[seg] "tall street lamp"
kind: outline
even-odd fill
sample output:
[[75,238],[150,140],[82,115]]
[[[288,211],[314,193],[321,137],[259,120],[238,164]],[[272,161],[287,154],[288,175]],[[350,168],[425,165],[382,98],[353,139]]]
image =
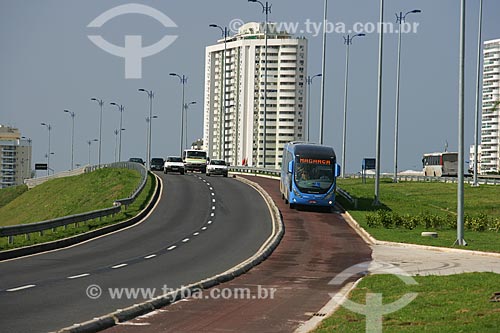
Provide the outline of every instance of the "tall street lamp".
[[72,120],[72,130],[71,149],[71,170],[73,170],[74,166],[74,133],[75,117],[75,113],[68,110],[64,110],[64,112],[69,114],[71,116]]
[[324,10],[323,29],[322,52],[322,74],[321,87],[320,110],[320,114],[319,137],[319,144],[323,144],[323,128],[324,118],[325,96],[325,90],[326,68],[326,52],[327,34],[326,30],[327,24],[327,8],[328,0],[324,0]]
[[[380,205],[379,191],[380,189],[380,160],[381,130],[382,104],[382,89],[383,67],[383,39],[384,35],[382,30],[379,33],[379,40],[378,63],[378,91],[377,100],[376,135],[376,155],[375,178],[375,192],[373,205],[376,206]],[[384,0],[380,0],[380,14],[379,21],[381,25],[384,21]]]
[[346,58],[345,79],[345,83],[344,106],[343,129],[342,157],[342,163],[341,170],[342,178],[346,177],[345,176],[346,144],[347,122],[347,118],[348,96],[348,85],[349,63],[349,58],[350,46],[352,42],[355,37],[361,37],[365,36],[364,32],[353,36],[347,35],[347,37],[344,37],[344,43],[346,46]]
[[117,103],[113,102],[109,104],[112,105],[117,106],[119,112],[120,112],[119,137],[118,159],[118,161],[121,161],[121,153],[122,141],[122,137],[123,125],[122,125],[124,106],[122,105],[118,105]]
[[268,72],[268,23],[269,13],[271,13],[271,6],[267,0],[264,5],[264,3],[258,0],[248,0],[248,2],[258,3],[261,5],[263,13],[265,13],[265,62],[264,85],[264,106],[263,129],[263,167],[266,168],[266,157],[267,153],[266,149],[267,135],[267,93],[268,75],[267,70]]
[[210,24],[209,27],[218,28],[222,31],[222,36],[224,39],[224,52],[222,58],[222,68],[221,79],[222,83],[221,88],[220,111],[219,132],[219,159],[223,159],[223,155],[225,136],[225,114],[226,82],[225,75],[226,69],[225,60],[227,47],[228,27],[222,27],[218,25],[214,24]]
[[308,100],[307,113],[307,140],[309,143],[310,139],[310,116],[311,110],[310,106],[311,96],[311,86],[313,82],[313,79],[317,77],[321,77],[322,75],[321,73],[313,76],[308,76],[306,80],[308,87],[308,94],[307,96]]
[[466,13],[465,0],[462,0],[460,8],[460,37],[459,60],[459,113],[458,118],[459,122],[458,127],[458,172],[457,207],[457,237],[455,244],[462,246],[468,245],[464,238],[464,120],[465,106],[464,102],[465,90],[465,18]]
[[186,115],[186,126],[185,133],[186,131],[185,140],[185,147],[189,148],[188,143],[188,112],[189,106],[192,105],[196,104],[196,101],[191,101],[193,102],[185,103],[184,107]]
[[50,168],[50,164],[51,146],[51,133],[52,127],[50,124],[42,122],[41,125],[46,127],[48,131],[48,143],[47,162],[47,176],[49,176]]
[[185,94],[185,85],[187,82],[187,77],[183,74],[182,76],[176,73],[171,73],[168,75],[178,77],[182,86],[182,93],[181,114],[181,121],[180,150],[180,156],[182,156],[183,150],[183,139],[184,135],[183,131],[184,127],[184,114]]
[[92,139],[94,140],[88,140],[87,143],[89,147],[88,156],[88,163],[90,166],[91,162],[91,146],[92,142],[97,142],[100,140],[96,139]]
[[[147,159],[146,163],[148,171],[150,169],[151,157],[151,122],[148,121],[149,125],[148,124],[147,143],[147,155],[146,159]],[[154,97],[154,93],[152,90],[150,91],[140,88],[142,89],[138,89],[138,91],[146,93],[149,99],[149,119],[153,118],[152,117],[152,102]]]
[[147,126],[149,130],[148,141],[149,142],[148,155],[149,155],[148,160],[149,162],[147,167],[148,167],[149,170],[151,166],[150,164],[151,160],[151,144],[152,126],[152,119],[156,119],[159,117],[156,115],[152,115],[145,118]]
[[399,120],[400,98],[400,72],[401,56],[402,34],[402,24],[405,23],[406,15],[414,13],[421,13],[422,10],[417,9],[410,11],[403,15],[403,11],[396,15],[397,19],[397,23],[399,23],[398,51],[397,70],[397,79],[396,102],[395,125],[394,153],[394,169],[393,182],[397,183],[398,161],[398,136]]
[[481,74],[481,67],[482,33],[483,7],[483,0],[480,0],[479,9],[479,21],[478,36],[477,59],[477,81],[475,113],[474,134],[474,154],[473,185],[471,185],[476,187],[479,186],[478,179],[478,156],[479,134],[479,111],[482,106],[481,94],[481,84],[480,80]]
[[102,144],[102,122],[103,106],[104,102],[102,99],[92,98],[91,99],[91,100],[96,102],[99,104],[100,108],[99,128],[99,137],[98,160],[98,164],[100,167],[101,163],[101,158],[102,150],[101,152]]

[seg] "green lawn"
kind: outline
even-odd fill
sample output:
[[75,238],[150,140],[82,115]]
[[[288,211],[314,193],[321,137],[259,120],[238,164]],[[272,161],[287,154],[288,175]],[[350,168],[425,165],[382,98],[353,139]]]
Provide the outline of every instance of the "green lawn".
[[[500,325],[500,302],[490,302],[489,299],[494,292],[500,292],[500,275],[492,273],[469,273],[460,275],[415,277],[418,285],[407,285],[393,275],[371,275],[364,278],[352,292],[348,299],[360,304],[365,304],[367,293],[382,293],[383,304],[392,303],[408,293],[415,293],[419,294],[409,305],[393,313],[385,315],[383,319],[383,332],[466,332],[477,333],[498,332]],[[332,316],[324,320],[314,332],[318,333],[337,332],[366,332],[366,326],[365,317],[341,307]]]
[[[129,196],[139,183],[140,179],[139,173],[125,169],[103,169],[86,175],[88,176],[93,175],[88,179],[83,181],[80,179],[75,180],[70,178],[77,178],[82,176],[63,178],[69,182],[59,190],[66,191],[62,188],[67,187],[69,183],[72,189],[76,182],[82,188],[87,185],[86,182],[99,182],[104,185],[97,195],[94,192],[76,191],[87,197],[78,202],[86,202],[86,208],[69,206],[75,210],[62,216],[79,212],[83,212],[112,206],[112,202],[116,199],[124,198]],[[146,207],[152,196],[156,185],[156,181],[154,176],[150,174],[144,189],[133,204],[129,206],[126,210],[114,216],[90,221],[86,223],[81,223],[77,226],[70,224],[66,230],[62,227],[55,230],[46,230],[42,236],[38,233],[31,234],[29,240],[23,235],[14,237],[14,245],[8,245],[6,237],[0,238],[0,250],[4,250],[24,246],[55,240],[75,235],[128,219],[136,215]],[[65,197],[69,194],[60,192],[62,193],[57,195],[57,203],[60,197]],[[55,185],[48,182],[46,184],[49,188],[61,186],[59,184]],[[26,195],[38,188],[38,186],[27,192]],[[90,202],[97,202],[94,206],[90,206]],[[46,204],[41,200],[42,208]],[[103,190],[105,186],[108,187],[108,191]],[[3,215],[0,215],[2,222],[4,219]],[[54,200],[47,199],[46,201],[54,202]],[[117,184],[120,180],[124,184]],[[39,199],[40,194],[34,197]],[[102,202],[95,198],[101,198]],[[103,179],[96,179],[96,176]]]
[[[456,228],[440,228],[436,230],[419,226],[412,230],[401,228],[370,227],[367,223],[367,214],[380,209],[386,209],[401,215],[417,215],[426,213],[451,218],[456,215],[457,191],[457,185],[435,182],[402,182],[395,184],[389,179],[382,179],[380,186],[380,200],[382,205],[378,207],[373,207],[374,180],[368,179],[366,184],[362,184],[361,179],[338,179],[338,186],[347,191],[354,197],[358,199],[358,206],[356,209],[338,195],[338,200],[349,212],[360,225],[374,237],[379,240],[420,244],[437,246],[452,247],[456,237]],[[476,188],[466,185],[465,189],[464,200],[465,215],[476,216],[484,214],[490,219],[494,220],[500,218],[500,186],[484,185]],[[465,240],[469,243],[466,249],[500,252],[500,233],[492,230],[481,232],[465,230]],[[419,236],[422,231],[438,231],[439,238],[428,238]]]

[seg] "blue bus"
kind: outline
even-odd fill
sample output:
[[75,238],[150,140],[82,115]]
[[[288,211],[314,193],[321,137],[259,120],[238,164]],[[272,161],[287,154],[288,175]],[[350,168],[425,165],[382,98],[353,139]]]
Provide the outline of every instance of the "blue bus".
[[340,167],[336,162],[336,154],[332,147],[317,144],[313,144],[302,142],[291,142],[284,145],[281,171],[280,188],[282,199],[293,208],[297,205],[303,205],[327,207],[333,207],[335,203],[336,177],[340,175]]

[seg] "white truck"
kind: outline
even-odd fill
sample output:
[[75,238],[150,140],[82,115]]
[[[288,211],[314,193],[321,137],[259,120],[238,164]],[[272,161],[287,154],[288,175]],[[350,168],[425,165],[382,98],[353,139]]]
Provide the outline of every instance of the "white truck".
[[188,149],[184,150],[182,158],[184,163],[185,171],[198,171],[202,173],[206,173],[207,162],[209,161],[208,155],[206,151],[200,150]]

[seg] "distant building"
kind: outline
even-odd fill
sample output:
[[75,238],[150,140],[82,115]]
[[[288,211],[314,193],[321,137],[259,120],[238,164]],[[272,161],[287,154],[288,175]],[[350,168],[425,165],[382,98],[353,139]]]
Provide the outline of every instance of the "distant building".
[[23,184],[24,179],[31,178],[32,166],[31,168],[32,152],[31,140],[23,140],[18,129],[1,125],[0,126],[0,188],[4,188]]
[[483,75],[482,115],[481,146],[482,150],[481,163],[481,174],[492,173],[496,173],[500,171],[500,133],[499,129],[500,117],[500,107],[497,103],[500,99],[500,39],[488,41],[484,42],[483,56],[484,54]]
[[[472,145],[470,146],[469,157],[469,173],[473,174],[474,170],[474,160],[475,156],[474,145]],[[481,145],[478,145],[478,173],[482,172],[481,171],[481,162],[482,154]]]
[[[264,167],[264,153],[266,156],[266,167],[278,168],[281,161],[283,145],[289,141],[304,140],[306,125],[306,92],[307,40],[303,38],[295,38],[286,32],[276,31],[276,24],[268,23],[268,38],[267,63],[265,61],[265,24],[252,22],[242,25],[237,34],[226,38],[226,52],[224,58],[224,39],[219,39],[217,44],[206,47],[206,60],[204,116],[204,147],[212,158],[223,158],[232,165],[243,165]],[[264,152],[264,93],[267,93],[266,127],[266,152]],[[266,64],[267,68],[267,92],[265,90],[265,72]],[[223,77],[226,83],[224,90]]]

